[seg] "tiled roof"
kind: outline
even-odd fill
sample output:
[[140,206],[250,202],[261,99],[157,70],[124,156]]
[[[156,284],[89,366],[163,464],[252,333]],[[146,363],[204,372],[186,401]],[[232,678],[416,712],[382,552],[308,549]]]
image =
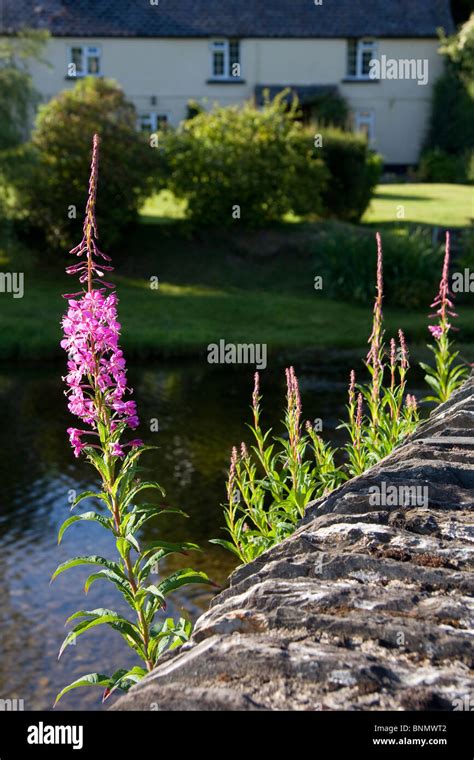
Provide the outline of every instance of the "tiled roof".
[[443,27],[447,33],[454,29],[448,0],[322,0],[322,5],[315,5],[314,0],[62,0],[61,0],[0,0],[0,33],[11,33],[24,26],[49,29],[54,36],[115,37],[201,37],[214,36],[302,38],[375,36],[380,37],[435,37],[437,27]]

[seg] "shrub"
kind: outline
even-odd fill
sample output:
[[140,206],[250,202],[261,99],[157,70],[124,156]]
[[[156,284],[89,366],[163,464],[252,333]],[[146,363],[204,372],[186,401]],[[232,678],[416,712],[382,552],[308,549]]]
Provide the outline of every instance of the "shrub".
[[321,207],[320,196],[327,175],[321,160],[312,159],[312,146],[309,142],[305,151],[301,147],[302,125],[295,120],[295,107],[288,109],[282,93],[260,110],[248,102],[240,107],[217,107],[211,112],[198,114],[192,119],[183,123],[176,131],[170,130],[159,137],[168,177],[168,187],[177,197],[187,200],[190,220],[202,226],[231,225],[236,217],[244,226],[253,227],[280,219],[282,215],[296,207],[318,212]]
[[322,141],[321,156],[330,174],[331,179],[323,191],[322,197],[325,216],[355,222],[359,221],[370,202],[373,190],[380,178],[382,167],[382,158],[370,150],[366,138],[361,134],[354,134],[334,128],[327,128],[322,131]]
[[65,246],[69,240],[80,234],[81,224],[80,219],[86,200],[84,189],[87,184],[89,152],[91,136],[97,131],[104,139],[104,149],[101,158],[101,179],[104,185],[97,211],[98,221],[103,231],[104,241],[109,245],[117,240],[121,230],[136,219],[139,207],[150,192],[150,179],[157,160],[156,153],[136,130],[136,115],[133,105],[127,102],[121,89],[113,81],[91,78],[87,78],[78,82],[73,89],[64,91],[40,109],[31,141],[34,156],[28,178],[22,177],[18,182],[21,197],[33,225],[43,230],[51,244]]
[[[423,307],[430,303],[432,292],[436,287],[442,255],[441,245],[433,249],[430,233],[420,228],[409,229],[402,228],[384,232],[384,263],[387,301],[390,305],[411,308]],[[319,240],[315,256],[314,270],[323,277],[325,294],[331,297],[363,304],[369,303],[372,296],[372,288],[370,277],[374,265],[373,238],[371,231],[354,230],[344,227],[332,229]]]
[[312,117],[315,122],[321,126],[328,125],[344,128],[347,122],[349,112],[349,108],[346,100],[338,93],[328,93],[313,98],[307,105],[311,105],[312,111]]
[[460,183],[468,181],[469,168],[471,160],[470,155],[454,155],[435,148],[424,152],[421,157],[420,164],[418,171],[418,177],[422,181],[445,183]]
[[461,155],[467,151],[474,149],[474,98],[463,79],[452,64],[448,64],[446,71],[437,81],[434,86],[432,108],[426,148],[431,149],[435,148],[450,154]]

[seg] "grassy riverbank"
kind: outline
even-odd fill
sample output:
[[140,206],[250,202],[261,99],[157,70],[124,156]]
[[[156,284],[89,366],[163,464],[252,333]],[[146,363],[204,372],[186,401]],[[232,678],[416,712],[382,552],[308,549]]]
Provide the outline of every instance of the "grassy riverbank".
[[[269,352],[286,349],[337,348],[364,347],[370,330],[372,304],[359,305],[329,298],[314,288],[315,264],[307,243],[314,244],[314,235],[331,235],[344,229],[344,225],[327,221],[311,224],[286,223],[264,232],[239,234],[212,232],[189,235],[180,210],[170,201],[151,199],[143,210],[142,222],[113,253],[120,304],[120,317],[123,324],[123,345],[129,355],[139,357],[205,355],[208,344],[222,339],[234,343],[267,343]],[[24,297],[16,300],[8,293],[0,294],[0,359],[48,359],[60,354],[60,319],[66,305],[60,294],[72,289],[71,279],[62,274],[68,257],[41,257],[45,263],[39,266],[40,255],[36,253],[36,262],[3,261],[3,268],[12,271],[25,271]],[[401,326],[412,345],[426,343],[428,305],[416,311],[392,307],[387,299],[385,306],[387,334],[391,335]],[[367,218],[371,225],[378,221],[382,224],[390,204],[403,197],[399,186],[388,185],[380,187]],[[474,343],[474,310],[463,303],[460,307],[460,339],[465,343]],[[405,195],[416,193],[420,196],[419,214],[429,203],[427,187],[434,198],[447,186],[417,186],[403,185]],[[460,186],[464,202],[463,219],[467,218],[464,187]],[[158,278],[159,288],[152,289],[153,278]],[[374,208],[380,210],[376,218]]]

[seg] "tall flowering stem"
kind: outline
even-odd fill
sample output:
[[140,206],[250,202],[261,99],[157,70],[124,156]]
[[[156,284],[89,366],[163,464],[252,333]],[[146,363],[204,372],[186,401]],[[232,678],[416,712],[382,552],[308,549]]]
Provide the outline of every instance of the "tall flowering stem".
[[66,622],[81,619],[66,636],[59,653],[92,627],[106,625],[117,631],[146,667],[121,668],[109,676],[98,673],[87,674],[63,689],[58,695],[56,702],[67,692],[80,686],[98,686],[104,689],[104,700],[117,690],[126,691],[152,669],[163,652],[189,639],[191,625],[182,618],[176,624],[170,617],[159,622],[158,615],[166,609],[167,595],[179,587],[192,583],[210,583],[206,575],[186,568],[156,582],[150,582],[150,575],[158,573],[158,563],[172,553],[187,553],[198,548],[195,544],[155,541],[146,548],[141,545],[140,530],[147,521],[165,512],[181,512],[179,510],[140,503],[136,498],[141,492],[155,490],[164,496],[164,491],[156,481],[142,481],[136,477],[141,454],[154,447],[145,446],[141,439],[122,440],[128,430],[134,430],[140,425],[135,402],[129,398],[133,391],[128,385],[125,359],[119,345],[120,325],[117,319],[117,297],[112,284],[103,280],[104,273],[112,271],[109,257],[99,250],[96,211],[99,159],[99,137],[94,135],[89,190],[81,243],[70,251],[82,260],[66,269],[69,275],[78,275],[83,289],[73,294],[67,294],[68,309],[62,323],[64,335],[61,345],[68,354],[68,373],[64,378],[69,411],[80,420],[81,427],[68,427],[69,439],[76,457],[84,456],[97,472],[100,482],[100,491],[85,491],[74,500],[73,509],[85,499],[93,498],[103,504],[102,511],[91,511],[68,518],[59,529],[59,543],[68,527],[79,521],[94,521],[113,535],[118,557],[113,560],[99,556],[78,556],[60,565],[53,575],[53,579],[70,568],[80,565],[91,565],[97,567],[85,582],[85,593],[98,579],[110,582],[121,594],[135,617],[130,621],[119,612],[101,608],[76,612]]
[[290,469],[292,473],[293,488],[297,490],[298,484],[298,469],[301,462],[301,452],[300,448],[301,440],[301,399],[299,389],[299,385],[293,367],[286,369],[287,391],[286,427],[288,432],[289,442],[288,453]]
[[454,390],[462,384],[469,372],[468,368],[464,365],[455,363],[459,352],[452,350],[452,342],[449,337],[449,332],[454,329],[449,319],[458,317],[454,310],[451,292],[449,286],[450,252],[450,233],[446,233],[445,253],[441,278],[438,294],[430,307],[437,310],[429,316],[437,321],[428,328],[435,343],[427,345],[435,357],[435,367],[421,363],[422,368],[426,371],[425,379],[434,393],[424,400],[442,403],[448,399]]
[[[234,446],[232,450],[226,490],[228,502],[223,505],[226,524],[225,529],[230,539],[216,539],[212,541],[234,553],[244,563],[252,561],[265,550],[289,535],[304,514],[307,505],[311,499],[330,491],[344,479],[344,475],[334,460],[334,450],[319,437],[311,424],[307,422],[303,433],[301,423],[302,407],[298,381],[293,367],[288,367],[285,372],[287,389],[283,436],[270,439],[271,429],[264,431],[261,425],[262,412],[259,374],[255,373],[251,407],[252,423],[248,426],[256,443],[249,448],[242,442],[239,453]],[[306,454],[313,452],[314,463]]]
[[376,295],[373,311],[373,324],[371,334],[369,338],[370,348],[367,356],[366,365],[371,375],[371,388],[369,404],[371,414],[373,431],[375,431],[378,423],[378,416],[381,388],[383,381],[384,366],[383,361],[385,352],[383,339],[384,335],[383,324],[383,313],[382,309],[383,299],[383,258],[382,243],[380,233],[376,232],[377,250],[377,262]]
[[[402,331],[398,330],[398,345],[395,337],[390,340],[388,358],[384,342],[383,309],[384,286],[383,279],[383,253],[381,235],[377,233],[376,238],[377,248],[376,293],[373,310],[373,324],[369,340],[370,346],[365,363],[370,376],[370,383],[356,385],[354,371],[351,372],[349,389],[348,420],[339,425],[348,431],[350,440],[345,447],[349,475],[359,475],[369,466],[388,454],[403,438],[414,430],[418,421],[417,407],[405,396],[406,386],[406,378],[409,366],[408,353],[405,337]],[[385,375],[388,368],[389,382],[385,383]]]

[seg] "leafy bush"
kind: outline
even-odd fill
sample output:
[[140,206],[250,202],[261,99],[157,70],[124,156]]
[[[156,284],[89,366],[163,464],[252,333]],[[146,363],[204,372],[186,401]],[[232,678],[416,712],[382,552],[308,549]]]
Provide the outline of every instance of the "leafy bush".
[[[426,149],[436,149],[458,157],[466,166],[466,171],[461,173],[462,181],[472,176],[472,170],[468,169],[474,147],[474,13],[451,37],[442,37],[441,53],[446,56],[446,66],[444,74],[435,82],[430,123],[426,144]],[[453,170],[453,177],[458,173]],[[438,160],[437,168],[440,168]]]
[[423,152],[421,157],[418,176],[421,181],[444,183],[459,183],[470,181],[469,176],[469,170],[474,153],[467,154],[466,156],[449,154],[437,148]]
[[98,221],[103,231],[103,238],[109,245],[118,239],[121,230],[136,219],[139,207],[150,192],[151,179],[157,160],[157,154],[136,130],[136,115],[133,105],[127,102],[121,89],[113,81],[91,78],[87,78],[78,82],[73,89],[64,91],[48,103],[40,108],[31,142],[32,156],[29,173],[18,176],[17,187],[32,224],[44,231],[51,244],[65,246],[80,233],[82,212],[85,206],[91,135],[97,132],[103,137],[104,148],[101,158],[101,179],[104,185],[97,211]]
[[334,128],[327,128],[322,131],[322,141],[321,156],[330,174],[331,178],[324,190],[322,197],[325,216],[356,222],[360,219],[370,202],[373,190],[380,178],[382,167],[382,158],[370,150],[366,138],[361,134],[354,134]]
[[295,120],[295,107],[288,108],[281,94],[260,110],[248,103],[240,107],[217,107],[211,112],[198,114],[192,119],[183,123],[176,131],[170,130],[159,136],[168,179],[168,187],[177,197],[187,200],[190,220],[202,226],[231,225],[237,217],[247,227],[257,226],[280,219],[282,215],[297,208],[317,212],[321,209],[320,195],[327,175],[321,160],[315,160],[312,155],[312,144],[308,142],[304,150],[301,146],[302,125]]
[[428,149],[438,149],[449,154],[462,155],[467,151],[474,149],[474,97],[470,92],[464,80],[455,69],[454,65],[448,64],[446,71],[437,81],[434,86],[431,117],[426,145]]
[[460,75],[468,85],[474,85],[474,12],[471,12],[470,17],[462,24],[454,35],[446,37],[442,34],[442,40],[441,53],[447,56],[451,63],[455,65]]
[[[436,288],[442,256],[441,245],[433,249],[430,233],[420,228],[410,229],[402,228],[384,232],[384,249],[385,287],[387,303],[393,306],[412,308],[424,307],[431,302],[432,292]],[[363,304],[370,303],[373,292],[370,276],[374,266],[373,235],[369,232],[342,227],[333,229],[319,241],[315,256],[315,271],[323,277],[325,294],[332,298],[337,298]]]
[[330,125],[342,128],[346,125],[349,113],[349,109],[347,101],[338,93],[330,93],[314,97],[307,105],[311,105],[312,109],[312,117],[315,122],[321,126]]

